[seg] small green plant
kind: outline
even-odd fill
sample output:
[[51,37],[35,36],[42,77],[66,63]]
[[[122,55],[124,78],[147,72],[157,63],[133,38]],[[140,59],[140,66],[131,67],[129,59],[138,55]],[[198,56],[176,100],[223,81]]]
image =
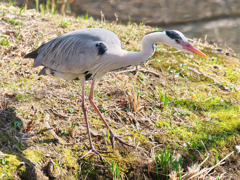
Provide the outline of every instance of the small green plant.
[[116,163],[113,161],[112,160],[110,165],[113,175],[113,179],[116,180],[114,179],[119,179],[120,170],[117,164],[118,163]]
[[169,101],[170,101],[168,97],[166,92],[162,91],[161,89],[157,87],[158,92],[161,103],[162,101],[164,105],[164,107],[167,107]]
[[16,135],[17,126],[20,130],[22,128],[22,124],[21,121],[15,121],[14,124],[14,132]]
[[21,136],[19,138],[18,147],[20,151],[22,149],[22,145]]
[[24,3],[23,3],[19,12],[19,14],[20,16],[24,8]]
[[4,165],[6,164],[6,160],[4,155],[1,161],[2,163],[2,165]]
[[70,22],[70,23],[64,20],[61,20],[59,24],[60,27],[66,28],[71,25],[72,25],[72,22]]
[[81,21],[81,17],[79,16],[77,16],[77,20],[80,21]]
[[[110,135],[109,131],[107,131],[105,136],[109,141],[110,139]],[[107,148],[109,146],[107,141],[105,141]]]
[[[166,150],[164,153],[161,149],[161,153],[157,155],[156,153],[155,155],[155,159],[156,163],[155,166],[157,177],[158,180],[163,179],[168,180],[169,170],[170,166],[172,166],[174,171],[176,171],[178,174],[178,176],[181,180],[181,172],[183,163],[181,158],[178,159],[180,160],[177,160],[174,158],[172,156],[169,152],[169,150]],[[159,165],[161,169],[163,174],[163,177],[160,178],[159,173],[159,169],[158,171]]]
[[107,131],[105,137],[107,137],[108,140],[110,140],[110,135],[109,131]]
[[50,12],[50,0],[47,0],[46,4],[46,8],[47,12]]
[[84,19],[87,20],[88,20],[89,16],[88,18],[88,12],[86,12]]
[[5,13],[3,8],[2,11],[2,16],[5,16]]
[[169,123],[170,127],[172,127],[172,118],[170,118],[170,122]]
[[54,4],[53,14],[56,14],[56,4]]
[[20,34],[21,30],[21,27],[19,21],[18,23],[18,33],[16,37],[18,38]]
[[62,163],[59,159],[58,162],[59,167],[62,167]]
[[46,7],[44,1],[42,4],[42,13],[45,13]]
[[61,131],[61,135],[68,136],[68,132],[64,129],[62,130]]
[[13,4],[11,0],[8,0],[9,4],[8,2],[8,7],[12,6]]
[[4,37],[0,37],[0,44],[1,46],[5,46],[9,47],[9,43],[8,39],[7,39]]
[[107,111],[103,106],[99,106],[98,108],[101,113],[105,113]]
[[38,0],[35,0],[36,6],[36,11],[39,12],[39,4]]
[[215,155],[215,159],[214,163],[216,166],[217,162],[218,157],[216,153]]
[[70,123],[70,128],[73,129],[74,129],[77,124],[77,122],[73,123]]
[[12,24],[16,24],[21,23],[22,25],[23,22],[19,20],[6,18],[6,21],[10,22]]

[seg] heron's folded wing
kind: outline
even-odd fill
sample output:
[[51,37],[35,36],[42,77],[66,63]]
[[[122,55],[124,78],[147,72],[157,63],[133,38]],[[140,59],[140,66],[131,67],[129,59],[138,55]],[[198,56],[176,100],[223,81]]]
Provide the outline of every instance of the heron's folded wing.
[[77,34],[75,37],[74,35],[68,36],[60,36],[49,42],[45,44],[37,50],[38,55],[35,60],[33,67],[36,67],[42,65],[48,67],[57,71],[71,73],[82,73],[87,70],[97,62],[99,58],[98,55],[98,48],[96,45],[100,41],[95,41],[90,37],[85,37],[87,36]]

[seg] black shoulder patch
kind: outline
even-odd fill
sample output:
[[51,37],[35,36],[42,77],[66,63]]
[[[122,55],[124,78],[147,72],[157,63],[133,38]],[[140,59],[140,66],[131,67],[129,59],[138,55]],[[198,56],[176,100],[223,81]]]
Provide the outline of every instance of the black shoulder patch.
[[92,76],[92,74],[87,73],[90,71],[86,71],[85,73],[84,71],[85,76],[85,80],[89,80]]
[[78,76],[77,78],[73,79],[74,80],[79,80]]
[[165,31],[167,35],[168,36],[172,39],[178,39],[182,40],[182,39],[179,35],[179,34],[174,31],[170,30],[166,30],[168,31]]
[[98,50],[98,55],[100,56],[104,54],[108,49],[107,49],[106,45],[100,42],[96,44],[96,46]]

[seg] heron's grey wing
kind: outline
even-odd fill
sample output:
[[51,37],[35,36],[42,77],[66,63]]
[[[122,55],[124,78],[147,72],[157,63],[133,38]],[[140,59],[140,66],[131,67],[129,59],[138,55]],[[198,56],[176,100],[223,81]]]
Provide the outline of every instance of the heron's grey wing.
[[99,57],[104,54],[107,50],[115,47],[115,46],[119,47],[121,45],[120,41],[115,34],[110,31],[102,29],[93,29],[82,29],[70,32],[62,35],[41,46],[41,47],[29,54],[25,57],[36,58],[33,67],[36,67],[42,65],[48,67],[52,69],[60,72],[73,73],[80,74],[78,73],[83,73],[89,70],[99,61]]

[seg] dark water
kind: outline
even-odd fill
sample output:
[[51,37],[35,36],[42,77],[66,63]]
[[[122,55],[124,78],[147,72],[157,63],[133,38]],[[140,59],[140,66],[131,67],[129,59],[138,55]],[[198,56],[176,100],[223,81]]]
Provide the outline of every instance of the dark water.
[[212,43],[216,43],[220,45],[222,47],[229,47],[235,51],[236,53],[240,53],[240,17],[235,17],[231,18],[227,18],[215,20],[196,22],[187,23],[176,25],[160,26],[167,29],[176,29],[182,32],[189,38],[201,38],[204,40],[207,33],[207,41]]

